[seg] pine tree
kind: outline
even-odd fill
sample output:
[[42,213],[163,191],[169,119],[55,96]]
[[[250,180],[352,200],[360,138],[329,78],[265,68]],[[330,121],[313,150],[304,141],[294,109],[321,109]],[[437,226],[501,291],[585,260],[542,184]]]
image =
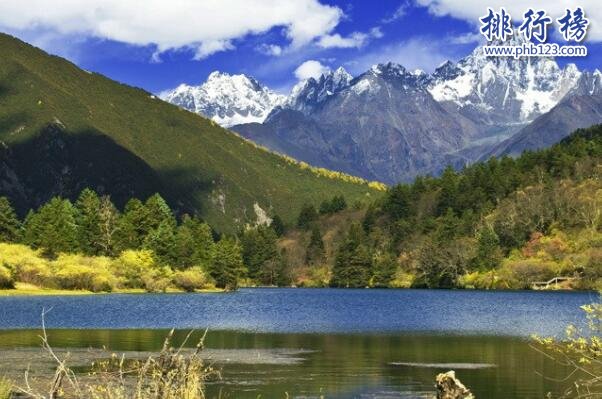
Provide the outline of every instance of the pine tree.
[[271,225],[270,225],[278,237],[281,237],[285,232],[285,227],[283,222],[279,215],[274,215],[272,219],[272,221]]
[[148,227],[149,231],[157,228],[162,223],[166,222],[174,226],[176,225],[176,221],[172,211],[166,201],[162,198],[160,194],[156,193],[147,199],[145,205],[147,212]]
[[118,242],[118,246],[123,249],[137,249],[141,248],[144,240],[150,229],[147,210],[143,203],[138,198],[133,198],[128,201],[124,208],[124,212],[119,222]]
[[238,243],[234,240],[224,236],[220,241],[216,243],[209,269],[209,273],[215,281],[217,287],[229,290],[234,290],[238,288],[238,282],[244,275],[245,271],[241,253],[241,249]]
[[54,256],[61,252],[74,252],[78,250],[78,237],[77,226],[75,220],[75,209],[70,201],[57,197],[53,197],[49,202],[44,205],[35,213],[28,215],[27,222],[25,227],[27,240],[29,244],[37,248],[42,248],[46,256]]
[[86,187],[80,194],[75,204],[79,248],[87,255],[97,255],[100,251],[99,243],[100,239],[100,222],[99,218],[100,200],[96,192]]
[[376,257],[374,261],[374,267],[372,281],[372,287],[389,287],[391,282],[393,279],[397,270],[397,262],[395,258],[392,254],[388,253],[384,253]]
[[[269,227],[263,226],[259,226],[255,228],[246,230],[242,236],[241,242],[242,244],[242,255],[244,264],[247,266],[250,278],[254,279],[263,284],[271,284],[272,276],[272,272],[264,273],[264,269],[268,267],[268,262],[274,262],[278,256],[277,242],[277,238],[274,230]],[[263,278],[267,275],[267,278]]]
[[477,253],[472,266],[482,271],[494,269],[498,266],[503,256],[500,246],[500,241],[498,236],[492,227],[488,226],[484,226],[477,232]]
[[321,233],[317,225],[313,225],[311,231],[310,240],[308,246],[306,250],[306,263],[312,265],[317,264],[323,260],[324,254],[324,244]]
[[16,214],[9,201],[6,197],[0,197],[0,241],[5,242],[16,242],[20,240],[22,235],[21,224],[16,215]]
[[312,205],[304,205],[302,208],[298,217],[297,224],[298,228],[307,229],[309,226],[318,216],[314,206]]
[[173,225],[169,220],[165,220],[160,223],[158,227],[152,230],[146,237],[144,243],[144,247],[153,251],[158,261],[163,264],[171,266],[172,264],[176,263],[175,255],[176,247],[176,238]]
[[364,287],[369,285],[369,280],[371,276],[372,260],[368,248],[364,243],[365,238],[361,225],[353,222],[344,240],[337,250],[332,278],[330,284],[331,286],[340,287]]

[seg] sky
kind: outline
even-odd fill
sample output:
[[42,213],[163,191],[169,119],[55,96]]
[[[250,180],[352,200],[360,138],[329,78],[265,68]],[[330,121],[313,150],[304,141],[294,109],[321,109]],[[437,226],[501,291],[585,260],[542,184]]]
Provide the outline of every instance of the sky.
[[[161,0],[136,1],[132,0],[0,0],[0,31],[11,34],[49,52],[66,58],[84,69],[100,73],[118,81],[157,93],[173,88],[182,83],[196,85],[204,82],[211,72],[217,70],[233,74],[246,73],[279,93],[287,93],[297,81],[342,66],[353,75],[358,75],[377,63],[390,61],[399,63],[409,69],[420,69],[431,72],[445,60],[457,61],[485,40],[479,32],[479,18],[487,14],[487,8],[505,7],[518,24],[527,8],[542,9],[553,19],[561,17],[567,8],[582,7],[590,23],[583,45],[588,47],[588,57],[556,59],[562,65],[573,61],[582,69],[602,69],[602,2],[598,0],[552,0],[548,1],[502,0]],[[554,23],[549,29],[550,40],[564,44]]]

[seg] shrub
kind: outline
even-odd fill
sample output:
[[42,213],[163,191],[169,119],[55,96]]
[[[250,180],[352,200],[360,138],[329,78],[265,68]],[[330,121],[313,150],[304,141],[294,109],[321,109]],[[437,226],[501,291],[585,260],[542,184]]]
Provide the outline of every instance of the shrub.
[[167,267],[161,267],[163,268],[150,269],[145,271],[141,276],[142,288],[149,292],[165,292],[171,284],[172,276],[172,271]]
[[9,269],[5,267],[0,265],[0,288],[7,289],[14,288],[14,280]]
[[54,280],[59,288],[66,289],[78,289],[87,290],[95,292],[108,291],[112,291],[118,282],[109,270],[111,259],[104,257],[88,257],[76,254],[60,254],[56,261],[51,262],[54,270]]
[[47,260],[42,258],[39,250],[34,250],[29,247],[24,245],[0,243],[0,264],[11,270],[13,276],[16,281],[42,286],[49,282],[51,271]]
[[120,280],[123,286],[130,288],[144,288],[146,285],[141,277],[153,269],[158,268],[155,262],[153,252],[150,250],[126,250],[121,253],[118,258],[113,261],[111,265],[111,268],[113,272]]
[[205,272],[202,268],[198,267],[194,267],[192,268],[174,273],[173,278],[173,282],[175,286],[186,291],[191,292],[208,286],[209,284],[207,276]]
[[12,395],[12,384],[9,380],[4,377],[0,377],[0,399],[10,399]]
[[538,260],[540,259],[520,259],[516,260],[510,260],[504,263],[500,275],[502,282],[506,284],[508,288],[529,289],[532,283],[538,281],[544,281],[548,280],[556,275],[555,269],[558,267],[553,262]]

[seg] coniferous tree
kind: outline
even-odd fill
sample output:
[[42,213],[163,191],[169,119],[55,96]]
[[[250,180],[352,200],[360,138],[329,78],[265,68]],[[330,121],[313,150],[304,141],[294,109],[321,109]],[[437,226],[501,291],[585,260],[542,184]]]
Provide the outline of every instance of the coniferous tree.
[[136,249],[141,248],[144,240],[150,229],[148,221],[148,214],[147,209],[139,199],[133,198],[128,201],[124,208],[124,212],[119,222],[119,231],[118,235],[119,247],[125,249]]
[[153,251],[158,261],[165,265],[171,265],[176,263],[175,255],[176,251],[176,237],[173,224],[167,219],[162,222],[147,235],[144,242],[144,247]]
[[241,253],[241,249],[238,243],[234,240],[228,237],[224,237],[215,244],[212,259],[209,268],[209,273],[215,281],[217,287],[229,290],[237,289],[239,281],[244,275],[245,271]]
[[391,282],[393,279],[397,270],[397,262],[395,258],[392,254],[388,253],[384,253],[376,257],[374,261],[374,267],[372,281],[372,286],[384,288],[385,287],[389,287]]
[[[242,246],[242,255],[244,264],[247,266],[250,278],[254,279],[263,284],[273,284],[272,272],[264,273],[264,269],[268,267],[268,262],[275,262],[278,255],[278,251],[276,243],[277,239],[275,232],[272,228],[265,226],[259,226],[255,228],[246,230],[242,236],[241,242]],[[267,279],[262,278],[267,275]],[[269,265],[273,268],[273,264]]]
[[20,240],[22,235],[21,228],[21,224],[16,215],[16,214],[9,201],[6,197],[0,197],[0,241],[5,242],[16,242]]
[[80,194],[74,205],[75,206],[79,248],[87,255],[98,255],[100,251],[99,241],[100,243],[100,216],[99,212],[100,208],[100,199],[96,192],[86,187]]
[[161,224],[165,222],[169,223],[174,227],[177,223],[172,211],[166,201],[162,198],[160,194],[156,193],[149,197],[145,203],[145,205],[147,212],[147,221],[149,232],[157,228]]
[[61,252],[76,252],[78,249],[78,236],[77,227],[75,219],[75,209],[69,200],[65,200],[59,197],[54,197],[36,212],[29,215],[25,227],[28,243],[35,248],[42,248],[47,256],[54,256]]
[[285,227],[283,222],[279,215],[274,215],[274,216],[270,225],[278,237],[280,237],[284,234],[285,230]]
[[306,252],[306,264],[317,264],[323,260],[324,254],[324,244],[321,233],[317,225],[313,225],[311,231],[310,240]]
[[301,210],[298,217],[297,222],[298,227],[303,229],[307,229],[312,222],[317,219],[318,215],[313,205],[304,205]]
[[502,249],[501,251],[499,238],[492,227],[488,226],[484,226],[477,232],[477,253],[472,265],[481,271],[490,270],[498,266],[503,256]]
[[353,223],[341,245],[338,248],[333,269],[333,273],[330,285],[337,287],[363,287],[368,286],[371,275],[372,261],[368,248],[364,243],[364,233],[362,227],[357,223]]

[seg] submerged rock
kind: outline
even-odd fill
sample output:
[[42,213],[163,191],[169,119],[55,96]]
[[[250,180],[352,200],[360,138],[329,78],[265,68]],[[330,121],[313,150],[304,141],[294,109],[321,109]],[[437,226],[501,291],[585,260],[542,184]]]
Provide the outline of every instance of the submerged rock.
[[437,399],[475,399],[471,391],[462,384],[460,380],[456,378],[454,371],[447,371],[449,372],[438,374],[436,377],[436,383]]

